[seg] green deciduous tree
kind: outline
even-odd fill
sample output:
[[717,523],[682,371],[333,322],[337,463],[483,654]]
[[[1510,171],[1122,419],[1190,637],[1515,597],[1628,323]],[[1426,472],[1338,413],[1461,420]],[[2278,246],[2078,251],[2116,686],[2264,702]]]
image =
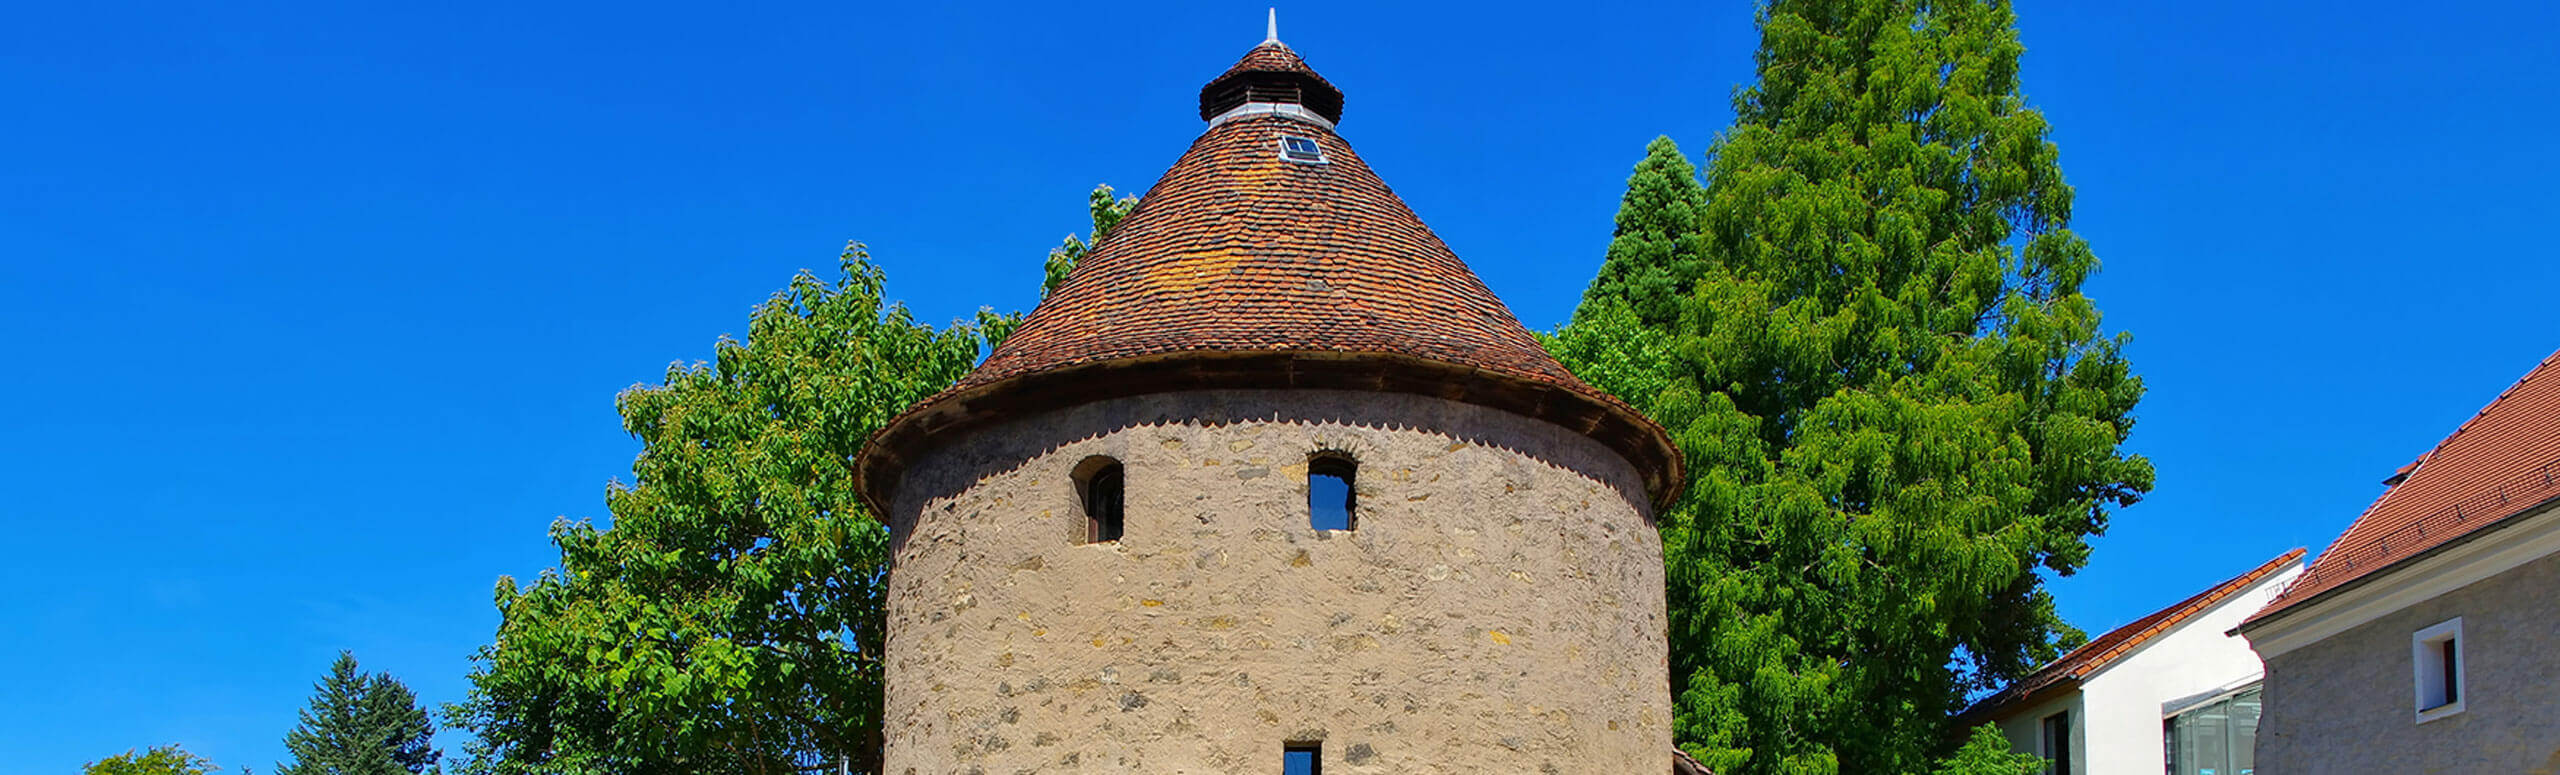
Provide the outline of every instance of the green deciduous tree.
[[1044,265],[1043,298],[1058,286],[1091,249],[1099,245],[1104,236],[1134,208],[1139,200],[1135,197],[1114,197],[1114,189],[1105,183],[1090,191],[1088,204],[1092,229],[1084,240],[1071,233],[1065,237],[1060,246],[1051,250]]
[[132,751],[85,764],[82,775],[204,775],[220,769],[204,758],[190,753],[176,744],[151,747],[140,753]]
[[[2007,1],[1770,0],[1762,9],[1757,83],[1736,96],[1737,122],[1710,151],[1696,280],[1682,291],[1668,322],[1644,312],[1646,282],[1599,287],[1550,346],[1580,374],[1637,402],[1676,436],[1693,476],[1682,501],[1663,515],[1679,742],[1721,773],[1924,772],[1957,741],[1946,721],[1967,694],[2017,677],[2083,636],[2058,618],[2042,579],[2081,568],[2112,510],[2135,502],[2153,481],[2149,462],[2121,451],[2143,388],[2081,288],[2098,261],[2069,225],[2072,204],[2043,115],[2027,107],[2018,87],[2019,43]],[[1679,200],[1636,191],[1661,187],[1641,171],[1633,184],[1620,225],[1678,222]],[[1616,269],[1607,278],[1684,277],[1678,249],[1624,252],[1613,247],[1610,260],[1664,262]]]
[[2008,741],[1993,725],[1985,724],[1972,729],[1961,747],[1943,761],[1932,771],[1934,775],[2038,775],[2044,771],[2047,761],[2039,756],[2014,752]]
[[350,653],[342,652],[332,665],[330,674],[316,684],[310,706],[300,713],[300,724],[286,735],[285,746],[296,761],[278,766],[277,775],[396,775],[428,772],[442,755],[430,746],[434,726],[409,688],[387,674],[363,674]]
[[644,444],[630,482],[607,490],[611,527],[564,519],[552,528],[562,564],[526,585],[502,579],[495,596],[503,619],[494,643],[480,650],[467,699],[447,709],[451,720],[479,734],[467,769],[491,773],[788,773],[845,759],[873,772],[879,749],[886,533],[853,489],[852,458],[872,431],[916,400],[951,384],[976,363],[982,342],[971,325],[927,326],[884,297],[884,277],[857,245],[846,250],[834,283],[804,272],[752,313],[745,341],[720,340],[712,362],[670,367],[663,384],[632,387],[616,399],[625,429]]
[[[1050,250],[1045,260],[1041,296],[1045,297],[1064,281],[1069,272],[1100,243],[1101,239],[1137,205],[1137,197],[1113,197],[1114,188],[1102,183],[1089,193],[1088,206],[1092,229],[1084,239],[1072,233],[1064,238],[1061,245]],[[998,313],[990,308],[982,308],[977,315],[977,326],[990,350],[1001,343],[1025,319],[1022,312]]]

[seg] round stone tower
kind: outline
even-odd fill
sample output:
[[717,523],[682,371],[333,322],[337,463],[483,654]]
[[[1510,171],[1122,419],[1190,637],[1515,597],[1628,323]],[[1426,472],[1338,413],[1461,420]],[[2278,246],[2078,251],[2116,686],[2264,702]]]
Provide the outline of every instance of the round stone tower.
[[1680,461],[1665,433],[1629,407],[1570,375],[1335,132],[1343,95],[1274,38],[1201,90],[1204,132],[1110,235],[975,373],[889,422],[859,458],[864,494],[891,525],[885,771],[902,775],[1039,772],[1182,773],[1667,773],[1673,760],[1660,549],[1651,509],[1676,494]]

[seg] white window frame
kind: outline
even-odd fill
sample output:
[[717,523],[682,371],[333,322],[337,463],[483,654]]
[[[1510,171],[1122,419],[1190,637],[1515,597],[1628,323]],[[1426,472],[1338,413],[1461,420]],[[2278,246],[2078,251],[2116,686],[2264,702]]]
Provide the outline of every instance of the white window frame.
[[[2462,713],[2470,696],[2466,678],[2470,661],[2460,616],[2416,631],[2411,637],[2414,723],[2421,724]],[[2430,705],[2431,700],[2445,696],[2445,670],[2442,645],[2449,641],[2453,644],[2452,701]]]
[[[1326,165],[1330,163],[1329,153],[1313,137],[1293,135],[1282,135],[1279,147],[1279,156],[1282,160],[1299,164]],[[1288,147],[1291,141],[1305,142],[1314,149],[1315,154],[1313,158],[1302,158],[1291,155]]]

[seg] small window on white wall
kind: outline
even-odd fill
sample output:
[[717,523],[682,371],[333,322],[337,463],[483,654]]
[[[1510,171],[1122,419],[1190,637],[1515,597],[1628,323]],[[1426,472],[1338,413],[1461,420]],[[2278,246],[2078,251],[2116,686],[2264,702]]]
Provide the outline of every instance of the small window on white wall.
[[2423,723],[2462,712],[2467,693],[2464,686],[2465,661],[2463,654],[2462,621],[2459,617],[2417,631],[2412,637],[2412,649],[2417,723]]
[[2045,717],[2040,722],[2040,754],[2048,760],[2045,771],[2049,775],[2073,775],[2071,750],[2072,734],[2069,711],[2065,711]]

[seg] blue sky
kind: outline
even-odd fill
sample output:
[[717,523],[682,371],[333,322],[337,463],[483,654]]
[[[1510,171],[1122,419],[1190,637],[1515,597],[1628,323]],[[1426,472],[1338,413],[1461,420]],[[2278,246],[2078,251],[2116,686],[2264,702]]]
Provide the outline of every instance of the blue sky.
[[[493,630],[492,583],[554,562],[544,531],[555,516],[600,516],[603,490],[637,451],[612,414],[613,393],[697,357],[799,267],[828,268],[844,240],[868,241],[900,296],[928,321],[1033,304],[1043,251],[1081,223],[1083,193],[1097,181],[1142,191],[1196,135],[1195,89],[1260,39],[1264,3],[1044,4],[583,4],[99,3],[26,4],[1,26],[0,329],[20,344],[21,366],[0,373],[0,493],[14,561],[1,566],[0,772],[60,772],[131,747],[179,741],[230,769],[271,767],[312,683],[342,648],[442,703],[461,696],[469,655]],[[2056,584],[2066,616],[2093,633],[2130,620],[2297,545],[2321,550],[2379,490],[2379,479],[2429,446],[2560,343],[2548,302],[2560,275],[2546,231],[2555,206],[2559,6],[2543,3],[2026,3],[2028,96],[2051,117],[2086,235],[2107,267],[2090,287],[2151,387],[2133,446],[2159,465],[2158,491],[2118,516],[2086,573]],[[1752,67],[1749,4],[1474,3],[1429,8],[1307,2],[1282,7],[1282,35],[1349,95],[1342,133],[1532,327],[1559,324],[1598,264],[1627,171],[1657,133],[1703,155]]]

